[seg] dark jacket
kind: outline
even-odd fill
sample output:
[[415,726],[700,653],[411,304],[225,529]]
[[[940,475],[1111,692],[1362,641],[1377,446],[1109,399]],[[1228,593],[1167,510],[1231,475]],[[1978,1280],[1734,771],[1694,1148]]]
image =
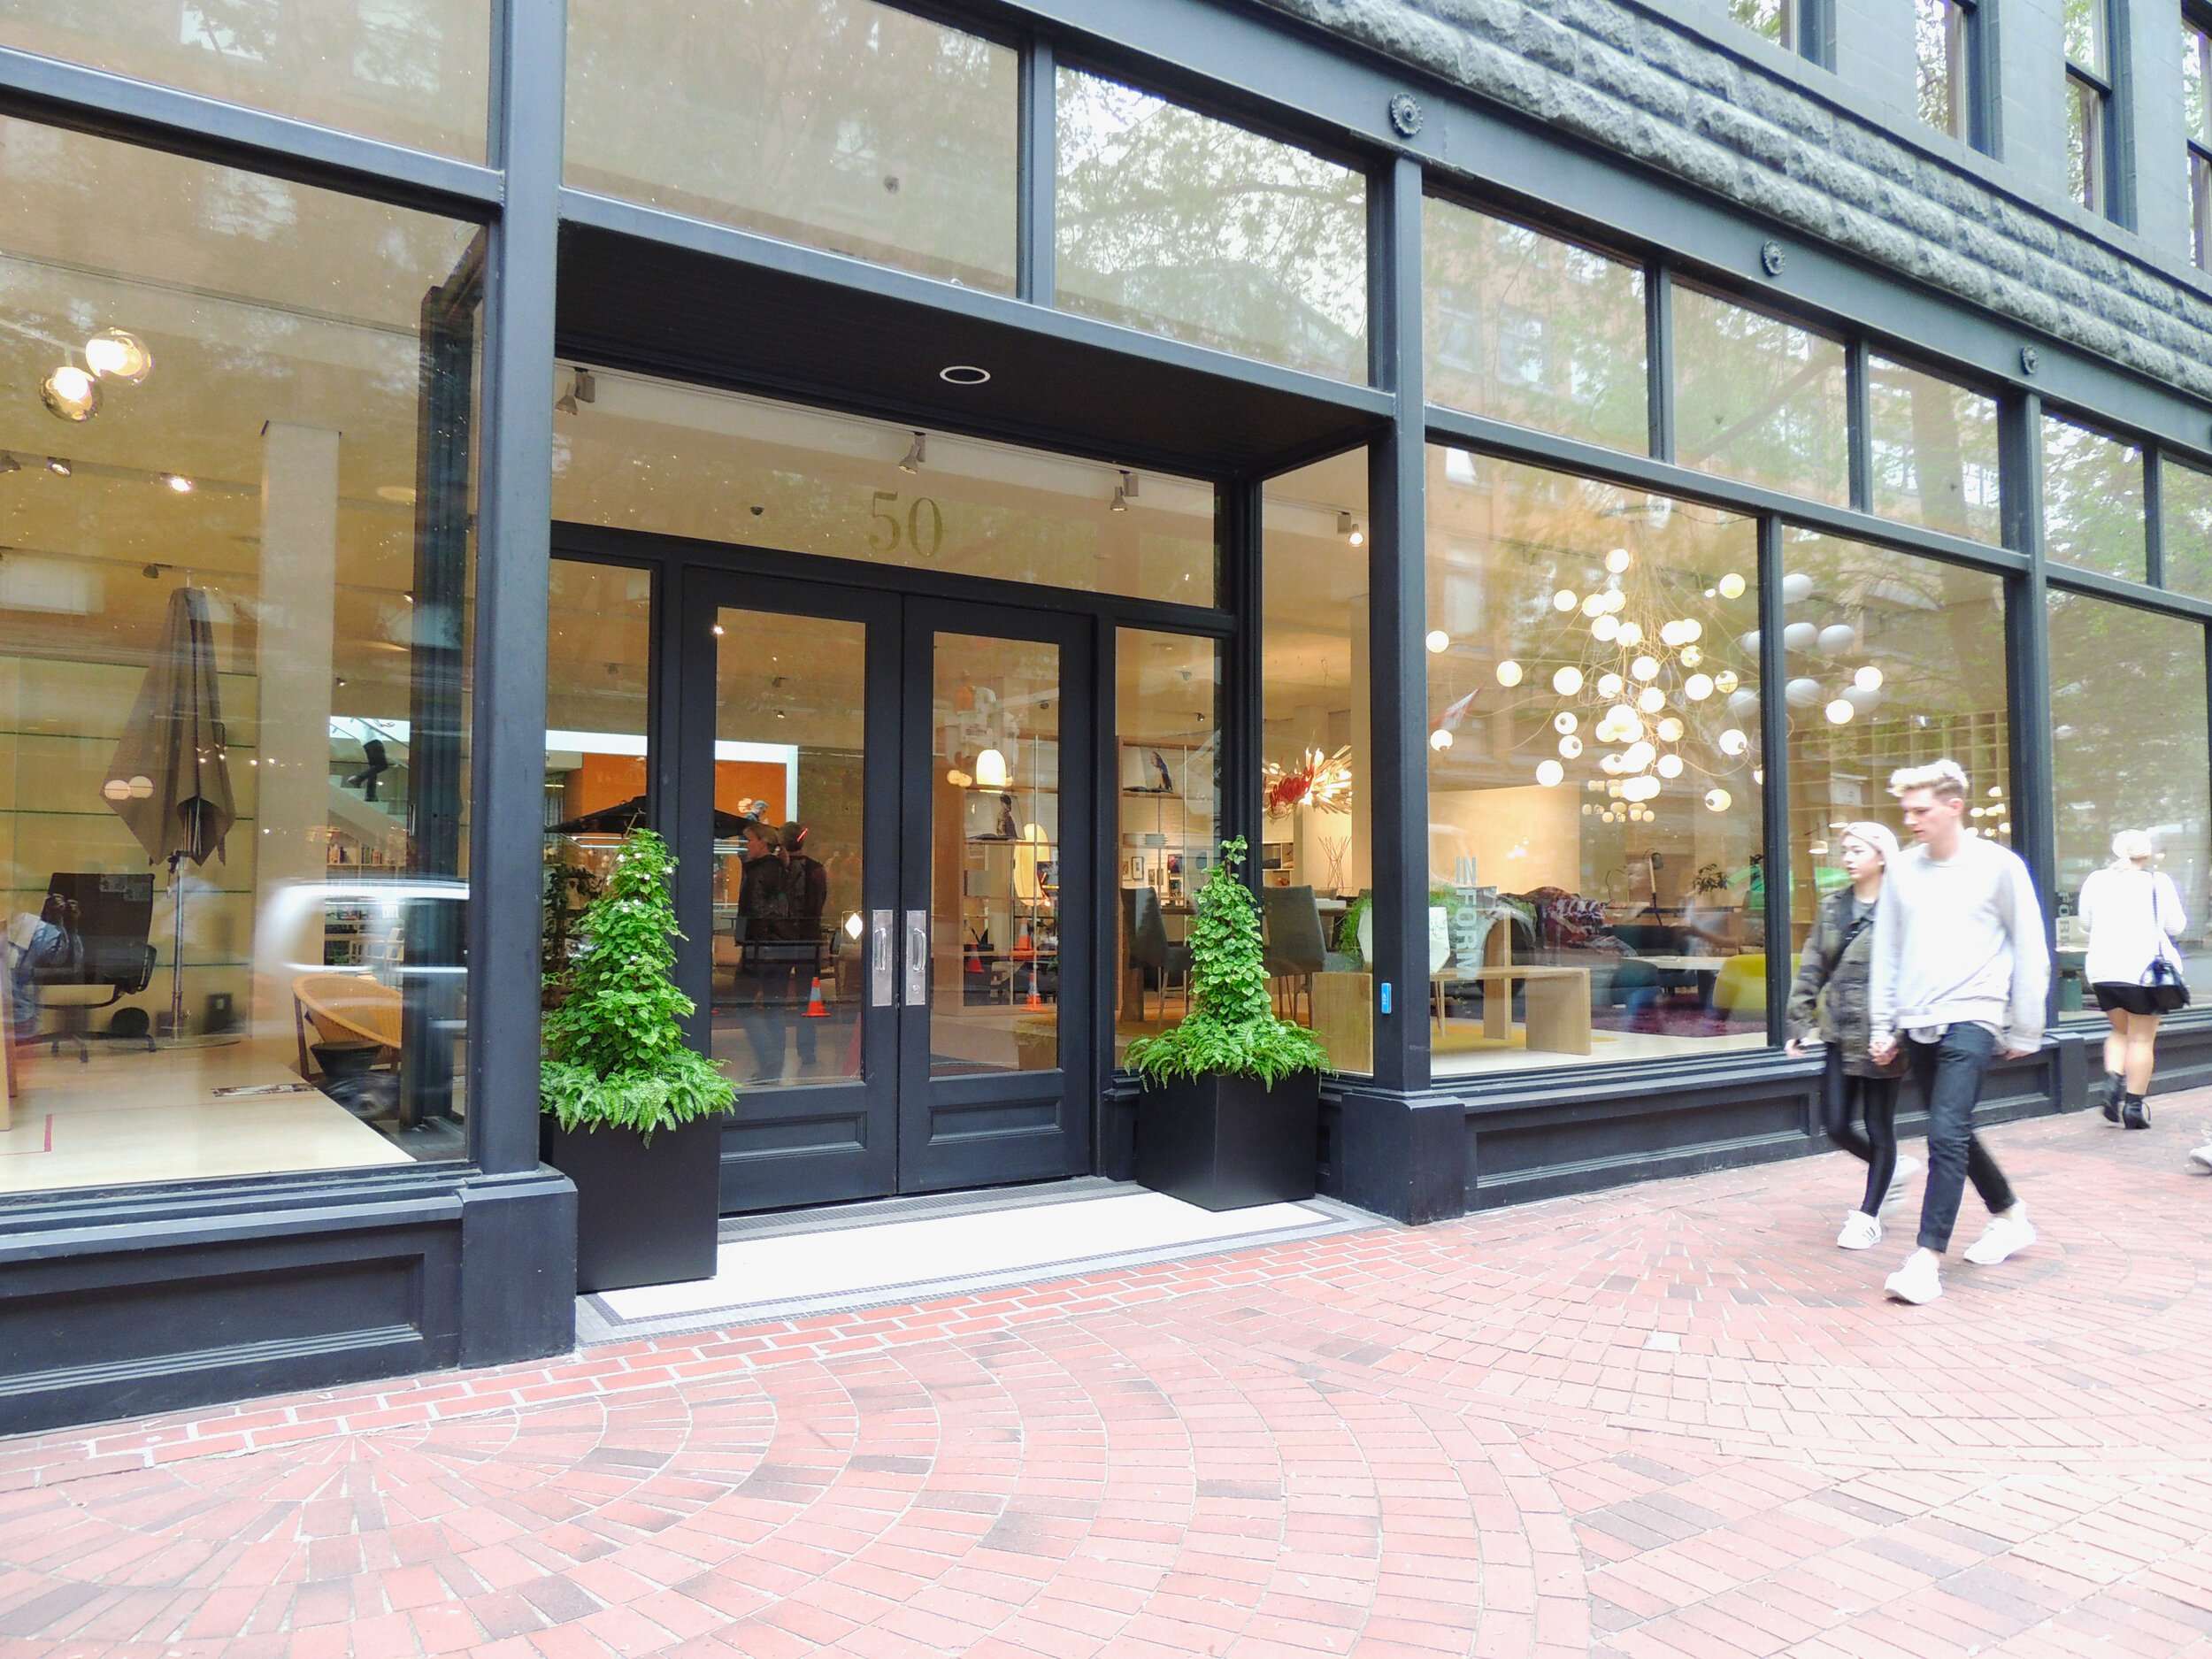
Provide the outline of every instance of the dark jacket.
[[1852,924],[1853,891],[1847,886],[1824,899],[1802,951],[1801,966],[1787,1004],[1788,1035],[1803,1040],[1817,1020],[1819,1041],[1838,1048],[1843,1070],[1847,1075],[1869,1077],[1896,1076],[1906,1069],[1901,1053],[1887,1065],[1877,1064],[1870,1056],[1869,974],[1873,942],[1871,917],[1846,946]]

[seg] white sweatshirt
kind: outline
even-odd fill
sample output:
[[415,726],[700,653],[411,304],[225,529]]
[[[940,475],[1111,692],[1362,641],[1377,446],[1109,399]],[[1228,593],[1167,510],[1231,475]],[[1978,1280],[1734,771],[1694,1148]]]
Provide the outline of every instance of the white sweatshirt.
[[2001,1048],[2020,1051],[2040,1046],[2050,967],[2039,906],[2030,872],[2016,854],[1984,837],[1968,837],[1950,860],[1938,864],[1921,845],[1909,848],[1889,865],[1878,903],[1869,990],[1870,1037],[1877,1042],[1898,1033],[1921,1033],[1958,1023],[1982,1024],[1997,1032]]
[[2173,879],[2162,872],[2114,866],[2093,871],[2084,881],[2076,911],[2089,937],[2083,977],[2089,983],[2145,984],[2150,962],[2162,956],[2178,972],[2184,964],[2169,941],[2183,933],[2187,921]]

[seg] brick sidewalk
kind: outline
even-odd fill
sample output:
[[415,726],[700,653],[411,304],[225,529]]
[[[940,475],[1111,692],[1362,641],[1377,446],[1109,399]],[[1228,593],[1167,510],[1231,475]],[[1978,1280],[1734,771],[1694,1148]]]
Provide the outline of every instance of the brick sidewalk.
[[2212,1187],[2182,1160],[2212,1125],[2212,1093],[2159,1099],[2153,1133],[2124,1135],[2090,1114],[2006,1126],[1991,1137],[2044,1233],[2039,1248],[1995,1270],[1957,1262],[1982,1220],[1970,1193],[1943,1301],[1916,1310],[1883,1302],[1878,1286],[1910,1236],[1857,1256],[1832,1247],[1859,1179],[1840,1155],[1531,1206],[1417,1231],[1389,1228],[933,1305],[592,1350],[572,1363],[427,1379],[0,1444],[0,1655],[483,1655],[524,1659],[608,1654],[1183,1655],[2158,1655],[2212,1649]]

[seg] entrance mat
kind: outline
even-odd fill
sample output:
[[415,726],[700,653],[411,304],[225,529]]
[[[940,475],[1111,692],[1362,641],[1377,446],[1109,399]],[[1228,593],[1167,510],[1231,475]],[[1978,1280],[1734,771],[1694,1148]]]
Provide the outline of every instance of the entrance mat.
[[577,1337],[586,1345],[931,1300],[1185,1257],[1392,1225],[1382,1218],[1325,1198],[1216,1214],[1133,1184],[1094,1178],[1027,1187],[883,1201],[724,1221],[714,1279],[580,1297]]

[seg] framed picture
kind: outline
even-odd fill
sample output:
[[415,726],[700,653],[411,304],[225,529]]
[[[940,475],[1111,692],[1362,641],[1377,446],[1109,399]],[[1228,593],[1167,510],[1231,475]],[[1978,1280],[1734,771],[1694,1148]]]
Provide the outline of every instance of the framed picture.
[[1141,884],[1145,881],[1148,864],[1146,857],[1141,854],[1129,857],[1127,867],[1127,877],[1132,882]]

